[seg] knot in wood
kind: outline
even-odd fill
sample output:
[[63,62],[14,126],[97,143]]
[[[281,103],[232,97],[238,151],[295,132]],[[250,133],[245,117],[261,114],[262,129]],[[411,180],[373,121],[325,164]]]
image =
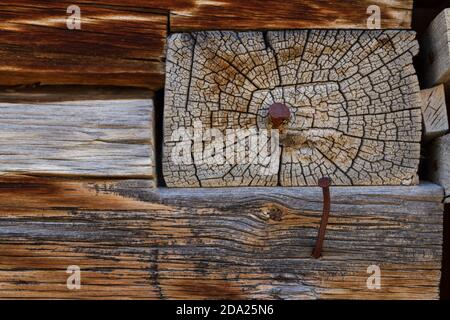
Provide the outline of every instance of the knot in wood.
[[282,211],[278,208],[272,208],[269,212],[269,216],[271,220],[278,221],[278,222],[282,220]]
[[290,119],[290,112],[288,107],[284,104],[280,103],[273,103],[269,108],[269,112],[268,112],[270,120],[272,122],[272,126],[276,129],[280,127],[282,123]]

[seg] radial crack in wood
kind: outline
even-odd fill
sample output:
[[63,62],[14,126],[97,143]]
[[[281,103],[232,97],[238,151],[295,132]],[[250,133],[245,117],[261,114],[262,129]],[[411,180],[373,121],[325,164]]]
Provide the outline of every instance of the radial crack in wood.
[[[225,31],[172,34],[168,40],[166,80],[163,172],[167,185],[176,187],[209,186],[291,186],[316,185],[319,178],[329,176],[335,185],[409,185],[418,183],[417,172],[420,154],[421,122],[421,103],[418,83],[412,61],[418,50],[414,31],[293,30],[289,31],[253,32],[237,32]],[[268,110],[273,103],[283,103],[290,109],[290,118],[277,132],[268,120]]]

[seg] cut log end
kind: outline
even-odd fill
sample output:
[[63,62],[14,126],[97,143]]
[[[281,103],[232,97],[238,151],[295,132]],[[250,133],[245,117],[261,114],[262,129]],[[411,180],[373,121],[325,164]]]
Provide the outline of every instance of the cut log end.
[[[329,176],[336,185],[410,185],[418,182],[417,173],[420,152],[421,118],[419,86],[412,63],[412,58],[418,50],[414,32],[400,31],[296,30],[261,32],[201,32],[189,34],[174,34],[169,38],[166,79],[164,150],[163,169],[167,186],[293,186],[316,185],[320,177]],[[202,135],[206,128],[216,130],[224,136],[222,141],[206,136],[195,135],[195,126]],[[274,117],[270,110],[275,105],[284,105],[288,112],[281,117]],[[259,139],[263,130],[269,130],[267,139],[255,147],[250,147],[251,138]],[[240,130],[242,136],[232,139],[226,132],[231,129]],[[268,158],[259,157],[268,150]],[[274,126],[280,131],[273,133]]]
[[445,101],[445,94],[444,85],[440,85],[430,89],[421,90],[422,104],[423,126],[424,129],[423,134],[425,140],[428,141],[439,136],[441,136],[448,132],[449,128],[447,114],[447,107]]
[[427,30],[421,40],[421,61],[424,72],[423,85],[428,88],[440,84],[448,83],[450,80],[450,8],[447,8],[440,13],[430,24]]

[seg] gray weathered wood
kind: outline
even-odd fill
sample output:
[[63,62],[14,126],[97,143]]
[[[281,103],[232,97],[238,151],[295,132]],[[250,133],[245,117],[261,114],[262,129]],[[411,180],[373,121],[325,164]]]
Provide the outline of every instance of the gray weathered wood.
[[[322,259],[311,258],[322,211],[322,192],[320,188],[254,188],[152,189],[148,180],[62,179],[35,177],[4,177],[0,177],[0,298],[120,298],[179,299],[205,298],[264,299],[318,299],[322,298],[383,299],[438,299],[442,251],[443,188],[426,182],[417,186],[369,187],[331,187],[332,206]],[[81,290],[67,290],[65,269],[70,265],[78,265],[81,269]],[[370,290],[366,285],[369,275],[367,269],[372,264],[381,268],[381,289]]]
[[450,8],[449,8],[442,11],[431,23],[423,37],[421,43],[421,52],[424,74],[423,79],[425,87],[430,87],[439,84],[448,82],[450,79]]
[[433,141],[429,152],[430,158],[429,165],[429,169],[431,180],[443,186],[445,190],[445,202],[450,204],[450,133]]
[[447,114],[447,107],[445,101],[445,92],[444,85],[441,84],[435,87],[428,89],[421,90],[422,103],[423,129],[423,135],[426,140],[430,140],[437,137],[445,134],[449,130]]
[[[165,122],[163,171],[168,186],[182,187],[197,186],[287,186],[316,185],[317,179],[325,175],[330,176],[334,185],[410,185],[418,182],[417,173],[420,151],[421,125],[421,104],[418,82],[411,60],[418,50],[414,31],[295,30],[266,32],[206,32],[173,34],[168,41],[165,101]],[[204,128],[214,128],[225,134],[227,129],[255,129],[259,134],[263,128],[273,132],[267,116],[269,106],[274,102],[287,104],[292,117],[279,132],[280,157],[275,156],[269,163],[276,166],[277,170],[267,170],[267,163],[236,162],[214,163],[215,156],[226,153],[224,145],[219,146],[215,155],[199,161],[195,153],[197,149],[192,132],[174,135],[180,129],[192,130],[197,121]],[[179,155],[180,140],[191,149],[186,161],[175,161],[174,152]],[[251,158],[260,155],[262,147],[245,152]],[[235,145],[245,145],[245,138],[237,138]],[[208,146],[209,138],[203,138],[203,143]]]
[[144,100],[99,100],[25,104],[13,103],[0,103],[0,173],[21,172],[35,174],[102,176],[143,176],[150,178],[154,176],[153,131],[153,100]]

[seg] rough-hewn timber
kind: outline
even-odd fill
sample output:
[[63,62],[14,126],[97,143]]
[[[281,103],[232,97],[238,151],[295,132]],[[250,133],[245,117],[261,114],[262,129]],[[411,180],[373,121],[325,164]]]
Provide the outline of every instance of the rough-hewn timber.
[[125,100],[148,99],[153,99],[155,95],[153,91],[146,89],[140,88],[109,86],[47,86],[37,85],[35,86],[21,86],[12,88],[8,87],[0,88],[0,102],[19,103],[41,103],[67,101],[96,100]]
[[[124,3],[107,6],[91,1],[83,3],[40,0],[13,1],[8,0],[0,2],[0,85],[15,85],[37,83],[53,85],[57,84],[64,85],[70,84],[89,85],[117,85],[143,87],[154,89],[163,88],[164,75],[164,49],[167,32],[167,14],[149,12],[143,8],[134,10]],[[68,7],[73,4],[79,5],[81,10],[81,30],[69,30],[66,25],[67,19],[70,15],[66,13]]]
[[37,174],[64,175],[103,176],[154,177],[153,130],[153,103],[151,99],[140,100],[103,100],[69,101],[46,103],[0,103],[0,174],[18,172]]
[[444,85],[441,85],[428,89],[421,90],[422,105],[423,125],[423,135],[426,140],[430,140],[437,137],[445,134],[449,129],[447,114],[447,107],[445,101],[445,90]]
[[430,159],[428,164],[429,168],[430,176],[431,180],[443,186],[445,190],[445,202],[450,204],[450,133],[444,136],[436,139],[432,144],[429,153],[428,152]]
[[[277,0],[265,1],[249,0],[245,1],[235,0],[206,1],[194,0],[128,0],[124,1],[108,0],[79,0],[72,2],[45,0],[2,0],[0,4],[0,85],[15,85],[35,83],[50,84],[118,85],[146,87],[153,89],[162,89],[164,80],[163,65],[165,37],[171,31],[192,30],[235,29],[251,30],[264,28],[281,29],[304,28],[367,28],[367,19],[371,14],[366,11],[370,5],[378,5],[381,15],[381,28],[392,29],[409,29],[411,24],[412,0],[359,0],[331,1]],[[68,16],[67,7],[74,4],[79,6],[81,13],[81,30],[69,30],[66,24]]]
[[429,88],[438,84],[445,83],[450,81],[450,8],[449,8],[442,11],[431,23],[421,41],[421,54],[423,66],[422,66],[424,75],[423,78],[424,85]]
[[[411,60],[418,50],[414,32],[404,31],[348,31],[298,30],[294,31],[247,32],[206,32],[175,34],[168,39],[165,103],[164,157],[163,164],[164,176],[168,186],[186,187],[191,186],[283,186],[316,185],[317,179],[329,175],[335,185],[409,185],[417,183],[417,169],[419,161],[421,129],[421,102],[418,83]],[[279,133],[280,156],[272,149],[269,165],[263,161],[255,160],[268,145],[276,144],[275,138],[263,140],[258,148],[249,147],[248,137],[254,137],[265,129],[272,129],[267,114],[272,103],[284,103],[290,108],[291,117]],[[202,137],[190,131],[193,127],[202,134],[204,129],[213,128],[224,134],[230,129],[243,129],[256,130],[222,143],[209,144],[213,139],[206,134]],[[238,152],[236,157],[228,158],[227,152],[237,145],[248,147],[251,151]],[[207,144],[215,152],[205,152]],[[243,160],[236,159],[243,154],[248,156]],[[180,152],[181,140],[186,147]],[[192,156],[183,157],[187,150]]]
[[288,1],[231,0],[202,1],[191,1],[194,5],[189,8],[173,9],[170,14],[172,31],[212,30],[219,29],[237,29],[244,30],[267,29],[320,28],[329,29],[367,29],[367,18],[373,13],[368,13],[368,7],[374,5],[380,7],[381,29],[409,29],[411,25],[412,7],[412,0],[401,0],[375,1],[371,0],[319,1],[292,0]]
[[[321,217],[322,195],[319,188],[152,189],[149,180],[72,180],[59,178],[19,177],[3,176],[0,181],[0,298],[139,298],[160,299],[183,298],[289,298],[437,299],[440,274],[442,235],[442,189],[432,183],[409,187],[331,187],[332,205],[322,259],[312,259],[311,254]],[[67,290],[68,265],[78,265],[81,269],[81,290]],[[371,264],[381,267],[381,289],[367,289],[368,269]]]

